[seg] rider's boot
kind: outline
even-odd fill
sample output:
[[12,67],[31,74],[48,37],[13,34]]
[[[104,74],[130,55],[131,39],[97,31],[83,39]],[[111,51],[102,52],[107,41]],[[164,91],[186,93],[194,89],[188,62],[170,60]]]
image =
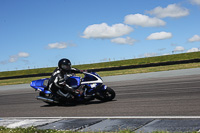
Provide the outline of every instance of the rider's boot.
[[59,99],[59,95],[55,94],[52,96],[52,99],[55,101],[59,101],[60,97]]

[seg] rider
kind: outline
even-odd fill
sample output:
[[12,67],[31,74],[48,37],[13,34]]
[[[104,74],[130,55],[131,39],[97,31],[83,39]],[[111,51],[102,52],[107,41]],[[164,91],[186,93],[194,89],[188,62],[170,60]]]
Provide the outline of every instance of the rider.
[[79,69],[73,68],[72,69],[71,64],[70,60],[69,60],[65,58],[64,58],[60,60],[59,59],[58,66],[54,71],[49,81],[48,86],[49,90],[53,93],[54,96],[60,95],[58,96],[66,97],[66,93],[70,93],[71,94],[75,97],[78,97],[80,95],[79,91],[76,90],[71,87],[66,83],[69,82],[69,77],[72,76],[73,73],[80,73],[84,72],[81,70],[77,70]]

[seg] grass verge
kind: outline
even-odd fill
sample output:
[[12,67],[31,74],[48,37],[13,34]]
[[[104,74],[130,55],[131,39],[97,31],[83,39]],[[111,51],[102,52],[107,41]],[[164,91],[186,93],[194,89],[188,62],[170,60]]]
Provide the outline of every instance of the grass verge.
[[[196,68],[200,68],[200,63],[190,63],[188,64],[180,64],[176,65],[160,66],[155,67],[139,68],[134,69],[118,70],[112,71],[98,72],[98,74],[102,77],[108,76],[123,75],[128,74],[145,73],[152,72],[165,71],[174,70],[183,69]],[[26,84],[31,82],[31,81],[43,78],[50,78],[47,76],[43,76],[45,77],[40,77],[24,78],[12,79],[4,80],[0,80],[0,86],[6,85],[21,84]],[[82,75],[77,75],[80,76],[84,76]]]
[[[44,130],[41,130],[34,127],[22,128],[16,128],[12,129],[10,128],[0,127],[0,133],[82,133],[84,132],[70,131],[56,130],[48,129]],[[111,132],[107,132],[107,133],[135,133],[134,131],[128,130],[121,130],[119,131]],[[154,133],[171,133],[168,131],[154,131],[156,132],[151,132]],[[106,132],[86,132],[87,133],[106,133]],[[189,133],[199,133],[196,131],[192,131],[194,132],[186,132]],[[180,133],[182,132],[178,132],[176,133]],[[175,133],[174,131],[173,133]]]
[[11,129],[13,128],[0,127],[0,133],[72,133],[72,131],[64,131],[54,130],[48,129],[44,130],[40,130],[34,127],[22,128],[17,128]]
[[[161,56],[145,58],[133,59],[123,60],[119,61],[115,61],[99,63],[90,64],[78,65],[72,66],[74,67],[82,70],[95,69],[103,68],[116,67],[125,66],[136,65],[140,65],[152,63],[158,63],[170,61],[178,61],[194,59],[200,59],[200,52],[194,52],[190,53],[186,53],[170,55]],[[24,70],[12,71],[0,72],[0,77],[8,77],[13,76],[26,75],[44,73],[52,73],[55,68],[56,67],[51,67],[49,68],[43,68]]]

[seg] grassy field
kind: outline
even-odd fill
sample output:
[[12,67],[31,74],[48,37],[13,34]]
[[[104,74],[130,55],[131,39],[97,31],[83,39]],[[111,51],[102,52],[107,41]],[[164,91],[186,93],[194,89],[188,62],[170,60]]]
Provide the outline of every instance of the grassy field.
[[[121,66],[136,65],[143,64],[154,63],[170,61],[176,61],[192,59],[196,59],[200,58],[200,52],[196,52],[192,53],[188,53],[172,55],[163,56],[153,57],[148,58],[134,59],[119,61],[108,62],[102,63],[90,64],[73,66],[73,67],[84,70],[97,68],[114,67]],[[120,75],[128,74],[143,73],[151,72],[164,71],[181,69],[196,68],[200,68],[200,63],[190,63],[186,64],[171,65],[165,66],[152,67],[142,68],[137,68],[133,69],[119,70],[112,71],[98,72],[99,75],[103,77],[105,76]],[[42,73],[51,73],[56,68],[54,67],[50,68],[44,68],[36,69],[24,70],[14,71],[4,72],[0,72],[0,77],[4,77],[20,75],[24,75]],[[43,76],[45,77],[40,77],[22,78],[16,79],[0,80],[0,86],[4,85],[21,84],[29,83],[34,80],[42,78],[49,78],[49,76]],[[84,75],[80,75],[78,76],[82,76]]]
[[[157,63],[161,62],[174,61],[186,60],[193,59],[200,59],[200,52],[195,52],[191,53],[185,53],[181,54],[169,55],[153,57],[145,58],[133,59],[117,61],[108,62],[100,63],[89,64],[79,65],[74,65],[73,67],[83,70],[92,69],[100,68],[117,67],[121,66],[138,65],[152,63]],[[51,67],[49,68],[44,68],[34,69],[24,70],[12,71],[0,72],[0,77],[7,77],[11,76],[26,75],[32,74],[45,73],[51,73],[55,68],[56,67]]]
[[[83,132],[71,131],[55,130],[48,129],[44,130],[40,130],[33,127],[25,128],[17,128],[13,129],[2,127],[0,127],[0,133],[85,133]],[[134,131],[128,130],[122,130],[121,131],[109,132],[106,133],[135,133]],[[154,131],[156,132],[151,132],[154,133],[171,133],[168,131]],[[87,133],[105,133],[103,132],[84,132]],[[186,132],[189,133],[198,133],[198,131],[194,131],[192,132]],[[176,133],[180,133],[182,132],[178,132]],[[172,132],[175,133],[177,132]]]
[[[98,72],[98,74],[102,77],[106,76],[123,75],[128,74],[145,73],[150,72],[165,71],[181,69],[196,68],[200,68],[200,63],[191,63],[187,64],[183,64],[175,65],[164,66],[152,67],[142,68],[132,69],[120,70],[112,71]],[[26,84],[31,82],[31,81],[43,78],[49,78],[49,76],[46,76],[42,77],[38,77],[24,78],[14,79],[0,80],[0,86],[6,85],[21,84]],[[77,75],[83,77],[83,75],[79,74],[81,75]]]

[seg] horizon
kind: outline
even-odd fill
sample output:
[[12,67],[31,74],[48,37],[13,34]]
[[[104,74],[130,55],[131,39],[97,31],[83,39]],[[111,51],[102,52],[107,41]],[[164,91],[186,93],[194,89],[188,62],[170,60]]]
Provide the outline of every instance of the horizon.
[[[0,73],[3,72],[7,72],[18,71],[29,70],[40,69],[44,69],[48,68],[46,69],[51,68],[55,68],[59,66],[50,66],[52,67],[47,67],[35,68],[31,68],[18,70],[4,71],[0,71]],[[110,61],[104,62],[90,63],[92,64],[107,63],[120,61],[131,60],[141,59],[148,58],[152,58],[150,57],[142,57],[140,58],[129,59],[121,60],[117,60],[113,61],[112,60]],[[72,67],[74,66],[78,66],[81,65],[79,66],[84,65],[91,65],[89,64],[80,64],[76,65],[72,65]],[[176,54],[171,54],[171,55],[186,54],[188,53],[178,53]],[[161,55],[159,56],[151,56],[154,57],[167,56],[169,55]],[[199,52],[200,52],[200,51],[196,51]]]

